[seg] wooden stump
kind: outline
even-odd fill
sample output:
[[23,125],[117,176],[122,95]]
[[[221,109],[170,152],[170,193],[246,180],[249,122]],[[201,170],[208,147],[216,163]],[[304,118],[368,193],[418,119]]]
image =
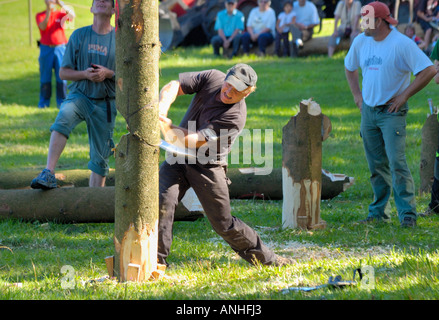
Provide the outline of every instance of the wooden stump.
[[430,193],[432,187],[434,176],[435,157],[436,153],[439,143],[439,123],[437,118],[438,114],[432,114],[428,116],[422,129],[421,155],[420,164],[420,183],[419,194],[421,195],[424,193]]
[[283,197],[282,219],[284,228],[299,228],[307,230],[314,229],[325,228],[326,222],[320,219],[321,184],[322,182],[322,142],[328,135],[331,129],[329,118],[322,114],[320,106],[315,102],[311,99],[300,102],[300,111],[296,116],[292,117],[283,130],[283,137],[282,142],[283,152],[282,175]]

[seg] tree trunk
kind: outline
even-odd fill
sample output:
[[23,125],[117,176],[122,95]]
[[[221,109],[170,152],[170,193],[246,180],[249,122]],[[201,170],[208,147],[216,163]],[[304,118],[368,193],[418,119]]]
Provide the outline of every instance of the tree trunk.
[[420,185],[419,192],[421,196],[424,193],[431,193],[432,184],[433,184],[436,153],[439,143],[439,129],[438,114],[432,114],[428,116],[422,129],[421,155],[420,164]]
[[158,122],[158,64],[160,53],[158,26],[158,1],[138,0],[121,0],[117,2],[116,31],[116,65],[117,73],[116,104],[119,112],[126,120],[129,133],[123,136],[116,149],[115,216],[115,235],[114,240],[116,252],[114,262],[114,275],[122,282],[129,280],[140,281],[148,280],[157,269],[158,204],[158,183],[159,141],[160,137]]
[[330,127],[330,122],[324,119],[319,105],[310,99],[300,102],[300,111],[296,116],[291,119],[283,129],[283,138],[282,142],[283,152],[282,182],[283,188],[283,227],[288,228],[295,228],[308,229],[323,228],[327,225],[320,217],[321,184],[322,180],[322,142],[325,135],[321,132],[329,132],[330,128],[324,128],[324,124]]
[[[22,190],[0,190],[0,219],[17,219],[25,221],[32,221],[64,223],[113,223],[115,219],[115,202],[114,204],[115,191],[115,187],[94,188],[86,187],[70,188],[66,187],[46,191],[30,189]],[[174,221],[193,221],[204,216],[200,203],[193,197],[193,193],[188,192],[177,207],[174,217]]]
[[[233,182],[229,187],[229,194],[231,199],[244,199],[249,198],[279,200],[283,199],[282,184],[282,168],[275,168],[268,174],[260,174],[260,168],[249,167],[251,168],[228,168],[227,173],[227,177]],[[331,173],[326,170],[322,170],[322,186],[321,199],[324,200],[332,199],[349,188],[354,182],[354,178],[341,174],[335,174]],[[30,182],[32,178],[38,175],[40,171],[22,171],[18,172],[10,172],[0,173],[0,189],[23,189],[30,188]],[[88,187],[90,172],[87,170],[76,170],[62,170],[56,172],[57,183],[59,187]],[[115,172],[112,168],[106,180],[107,187],[114,186],[115,178]]]

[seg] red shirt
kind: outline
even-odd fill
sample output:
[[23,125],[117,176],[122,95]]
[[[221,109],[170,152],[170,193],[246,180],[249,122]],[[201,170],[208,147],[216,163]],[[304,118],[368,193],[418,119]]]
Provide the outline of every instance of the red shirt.
[[[63,25],[66,19],[67,18],[63,18],[68,14],[58,10],[54,11],[51,11],[46,29],[42,30],[40,29],[41,38],[40,42],[44,45],[59,45],[67,43],[67,39],[62,25]],[[36,15],[36,21],[38,26],[45,18],[46,16],[46,11],[42,11]]]

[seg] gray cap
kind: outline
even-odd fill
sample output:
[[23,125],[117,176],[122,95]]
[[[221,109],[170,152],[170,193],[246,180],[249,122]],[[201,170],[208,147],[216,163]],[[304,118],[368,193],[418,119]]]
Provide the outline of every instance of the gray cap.
[[237,64],[230,69],[229,69],[226,76],[225,81],[233,86],[236,90],[241,91],[245,90],[250,86],[255,86],[257,81],[257,75],[253,68],[246,64]]

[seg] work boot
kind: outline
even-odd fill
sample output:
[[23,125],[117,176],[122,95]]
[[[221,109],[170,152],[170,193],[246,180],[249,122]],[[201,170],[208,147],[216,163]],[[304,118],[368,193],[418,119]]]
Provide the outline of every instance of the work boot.
[[403,228],[410,227],[415,227],[417,225],[416,220],[417,219],[408,216],[406,217],[404,217],[403,221],[401,223],[401,227],[405,227]]
[[48,169],[44,169],[37,177],[32,180],[31,184],[31,188],[36,189],[41,189],[45,190],[52,189],[57,187],[55,175],[51,173],[52,172]]

